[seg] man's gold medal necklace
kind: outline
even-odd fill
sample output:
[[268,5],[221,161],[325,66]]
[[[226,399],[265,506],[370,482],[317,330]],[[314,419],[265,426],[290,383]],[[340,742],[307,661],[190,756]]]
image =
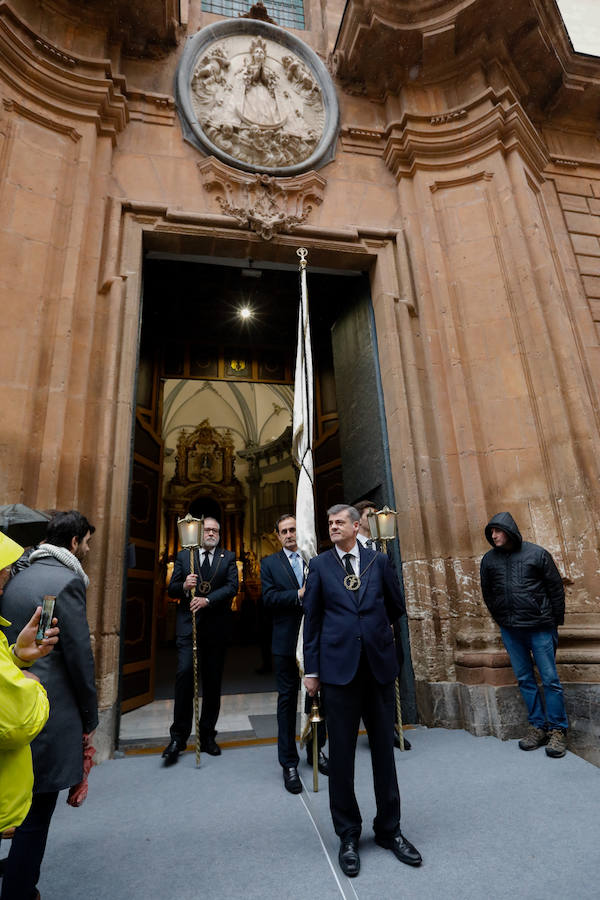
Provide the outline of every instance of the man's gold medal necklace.
[[205,597],[209,594],[212,588],[212,581],[216,575],[219,569],[221,562],[224,557],[224,553],[221,553],[218,561],[217,566],[210,580],[202,580],[197,586],[198,596]]
[[[376,557],[373,558],[363,570],[363,571],[358,574],[346,574],[344,581],[344,586],[349,590],[354,592],[360,589],[362,582],[361,580],[366,572],[375,561]],[[332,552],[342,568],[345,573],[346,571],[345,567],[336,549],[332,547]]]

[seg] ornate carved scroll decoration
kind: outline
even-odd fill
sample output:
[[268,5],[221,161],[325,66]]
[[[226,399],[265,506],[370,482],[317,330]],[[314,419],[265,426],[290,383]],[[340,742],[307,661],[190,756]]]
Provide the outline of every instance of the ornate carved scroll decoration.
[[59,50],[57,47],[46,42],[39,38],[34,41],[36,47],[40,48],[45,54],[52,57],[67,66],[72,67],[76,67],[76,59]]
[[235,218],[240,226],[249,228],[265,240],[271,240],[274,235],[283,231],[290,232],[307,220],[314,206],[322,202],[326,181],[314,171],[290,178],[276,178],[272,176],[246,173],[232,169],[214,159],[208,159],[198,163],[204,188],[209,192],[215,192],[215,199],[223,214]]
[[190,435],[184,428],[180,433],[177,444],[175,474],[171,482],[172,485],[187,485],[191,483],[204,483],[228,485],[238,484],[235,475],[235,455],[233,439],[229,430],[222,434],[210,425],[209,420],[205,418]]
[[466,118],[468,114],[466,109],[461,109],[459,110],[455,110],[432,116],[430,119],[430,125],[436,125],[445,124],[449,122]]
[[555,165],[570,168],[577,168],[579,164],[577,160],[571,159],[566,158],[552,157],[552,161]]

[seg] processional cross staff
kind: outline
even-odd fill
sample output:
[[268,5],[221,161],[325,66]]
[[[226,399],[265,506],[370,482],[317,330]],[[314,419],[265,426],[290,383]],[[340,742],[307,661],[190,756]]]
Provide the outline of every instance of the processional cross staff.
[[[194,575],[194,552],[203,544],[204,518],[199,519],[192,517],[189,512],[185,517],[177,521],[180,542],[183,549],[189,549],[190,561],[190,574]],[[193,675],[194,695],[195,745],[196,768],[200,767],[199,705],[198,664],[197,631],[196,612],[192,612]],[[194,596],[195,588],[192,588],[190,598]]]

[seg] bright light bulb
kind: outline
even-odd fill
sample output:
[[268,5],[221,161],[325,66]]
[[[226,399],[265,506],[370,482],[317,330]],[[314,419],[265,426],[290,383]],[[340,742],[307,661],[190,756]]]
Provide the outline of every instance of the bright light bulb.
[[242,319],[246,320],[252,317],[253,314],[251,309],[247,307],[244,307],[239,310],[239,314]]

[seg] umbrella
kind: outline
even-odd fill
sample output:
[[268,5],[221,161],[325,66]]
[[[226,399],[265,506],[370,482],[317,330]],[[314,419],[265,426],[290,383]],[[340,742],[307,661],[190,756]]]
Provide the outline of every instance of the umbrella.
[[50,517],[44,513],[18,503],[0,506],[0,530],[13,540],[25,547],[33,546],[45,538],[47,526]]

